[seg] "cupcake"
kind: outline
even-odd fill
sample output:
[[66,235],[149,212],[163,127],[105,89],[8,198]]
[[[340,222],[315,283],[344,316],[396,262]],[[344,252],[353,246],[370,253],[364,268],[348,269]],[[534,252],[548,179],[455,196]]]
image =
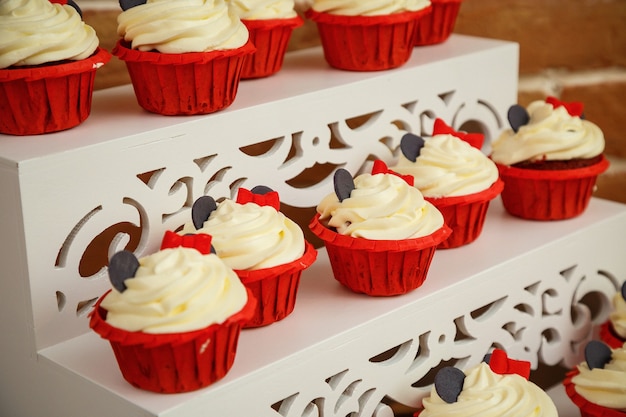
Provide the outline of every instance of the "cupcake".
[[285,53],[293,30],[303,24],[302,18],[296,14],[294,0],[229,0],[230,5],[248,29],[251,41],[257,50],[245,59],[242,71],[241,78],[246,79],[265,77],[276,73],[281,69]]
[[192,248],[179,247],[160,251],[140,259],[126,251],[118,252],[111,258],[108,269],[113,288],[99,299],[90,315],[90,327],[102,337],[110,342],[123,377],[136,388],[162,393],[175,393],[191,391],[207,386],[224,377],[233,365],[241,327],[252,315],[254,304],[251,297],[235,273],[214,254],[205,255]]
[[560,220],[574,217],[583,213],[587,206],[594,188],[597,176],[608,168],[608,161],[603,157],[604,137],[602,132],[596,125],[582,118],[582,104],[577,102],[571,103],[560,102],[551,96],[544,101],[534,101],[526,109],[516,104],[510,108],[508,114],[511,129],[505,130],[493,144],[492,160],[497,164],[501,179],[506,183],[501,196],[505,209],[511,214],[525,219],[540,220]]
[[600,328],[600,338],[612,348],[617,348],[622,346],[626,341],[626,282],[624,282],[621,288],[621,292],[617,292],[614,296],[612,301],[613,311],[610,313],[609,318]]
[[93,28],[82,22],[80,10],[76,4],[54,4],[46,0],[13,0],[0,2],[0,30],[2,38],[0,52],[0,133],[15,135],[34,135],[60,131],[75,127],[87,119],[90,113],[93,88],[96,70],[110,60],[110,54],[99,46],[99,40]]
[[585,361],[567,374],[563,382],[566,393],[575,405],[580,409],[581,417],[621,417],[626,416],[626,344],[614,349],[599,341],[591,341],[585,348]]
[[442,214],[430,203],[426,201],[418,189],[413,186],[413,177],[403,176],[388,170],[383,161],[374,162],[372,174],[362,174],[353,179],[350,173],[344,169],[337,170],[334,175],[335,192],[326,196],[317,207],[317,212],[309,226],[312,232],[324,242],[335,279],[354,292],[375,296],[388,296],[404,294],[421,286],[426,278],[436,247],[450,235],[450,229],[445,225]]
[[422,19],[417,26],[414,41],[414,46],[422,46],[443,43],[448,39],[454,28],[462,1],[463,0],[431,0],[432,9],[431,13]]
[[436,119],[432,137],[424,139],[411,133],[405,134],[401,140],[401,154],[396,166],[390,169],[402,174],[411,174],[414,178],[414,186],[418,188],[426,200],[432,203],[443,215],[446,225],[452,229],[452,235],[440,244],[438,248],[453,248],[468,244],[476,240],[481,233],[490,201],[499,195],[503,187],[495,163],[480,151],[483,140],[483,134],[456,132],[440,119]]
[[316,23],[319,33],[326,61],[333,67],[343,70],[360,71],[373,71],[391,69],[405,64],[409,59],[413,50],[415,27],[431,11],[430,0],[409,0],[391,1],[387,0],[363,2],[344,0],[314,0],[311,8],[307,10],[306,16]]
[[121,38],[113,50],[114,54],[125,61],[139,105],[150,112],[166,115],[187,115],[212,113],[229,107],[235,99],[245,58],[255,51],[249,39],[248,30],[224,0],[205,0],[194,2],[175,0],[148,0],[143,4],[130,0],[120,0],[123,11],[118,17],[118,34]]
[[496,349],[481,363],[465,371],[452,367],[444,367],[437,372],[430,395],[422,400],[423,410],[414,415],[419,417],[446,416],[480,417],[484,416],[513,417],[531,416],[538,417],[558,417],[558,412],[556,406],[548,395],[539,387],[528,380],[530,373],[530,362],[509,359],[504,351]]
[[192,222],[186,223],[178,234],[169,231],[164,237],[162,247],[169,247],[181,244],[187,235],[208,234],[212,236],[212,243],[216,253],[225,264],[234,269],[243,283],[251,292],[257,301],[254,315],[244,327],[255,327],[264,326],[282,320],[293,312],[295,305],[302,271],[310,266],[316,260],[317,252],[305,239],[301,228],[279,211],[280,205],[278,193],[260,185],[250,190],[239,188],[236,201],[226,199],[217,204],[211,196],[202,197],[195,202],[192,209]]

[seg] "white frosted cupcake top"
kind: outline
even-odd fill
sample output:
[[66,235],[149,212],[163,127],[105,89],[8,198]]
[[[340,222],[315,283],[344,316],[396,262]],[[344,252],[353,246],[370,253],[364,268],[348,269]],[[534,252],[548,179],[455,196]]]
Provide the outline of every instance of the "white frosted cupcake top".
[[246,44],[249,36],[248,31],[235,12],[229,8],[225,0],[147,0],[146,3],[125,10],[118,17],[118,34],[131,44],[132,49],[143,51],[155,50],[164,53],[176,54],[181,53],[236,49]]
[[453,402],[444,401],[433,386],[429,397],[423,399],[424,410],[418,415],[421,417],[557,417],[558,413],[553,401],[541,388],[518,374],[507,374],[501,375],[492,371],[487,363],[482,362],[464,372],[466,376],[457,400]]
[[37,65],[66,60],[82,60],[92,55],[98,47],[99,41],[94,29],[83,22],[80,15],[76,9],[69,5],[52,4],[47,0],[5,0],[0,2],[0,68],[7,68],[11,66]]
[[539,100],[531,103],[526,109],[528,121],[516,130],[512,129],[505,130],[492,145],[493,151],[491,157],[495,162],[506,165],[511,165],[521,162],[528,161],[584,159],[598,156],[603,152],[605,144],[603,133],[598,126],[576,115],[571,116],[565,106],[555,106],[547,102]]
[[577,366],[579,373],[571,379],[577,393],[592,403],[605,407],[622,411],[626,411],[626,342],[622,347],[615,349],[610,349],[611,353],[609,362],[600,367],[590,367],[586,361]]
[[444,223],[442,214],[431,204],[425,200],[419,190],[398,176],[390,173],[361,174],[354,179],[354,188],[348,197],[340,200],[336,193],[329,194],[317,205],[317,211],[320,215],[320,221],[329,227],[335,228],[338,233],[345,235],[376,240],[396,240],[416,238],[430,235],[442,227]]
[[297,16],[297,14],[294,8],[295,7],[294,0],[228,0],[232,9],[234,10],[241,19],[247,19],[251,20],[262,19],[270,19],[291,18]]
[[367,16],[384,15],[401,12],[422,10],[430,5],[430,0],[314,0],[312,6],[314,11],[341,15],[356,16]]
[[302,256],[305,250],[305,241],[303,232],[297,224],[271,206],[262,206],[252,202],[241,204],[228,199],[221,202],[200,228],[196,229],[193,223],[186,223],[179,234],[194,233],[204,233],[212,236],[212,242],[217,254],[227,265],[236,270],[254,270],[273,267],[294,261]]
[[139,260],[139,267],[133,277],[127,278],[124,282],[126,289],[120,292],[115,288],[105,296],[100,305],[107,311],[106,322],[112,326],[129,331],[141,331],[147,333],[176,333],[202,329],[213,324],[220,324],[243,308],[247,301],[247,291],[234,271],[214,254],[203,255],[195,249],[178,247],[160,251]]
[[414,162],[401,153],[397,165],[390,169],[403,174],[408,174],[414,176],[414,185],[427,197],[447,197],[468,195],[486,190],[498,180],[499,175],[495,163],[491,160],[478,149],[473,147],[468,143],[450,134],[440,134],[424,139],[424,144]]

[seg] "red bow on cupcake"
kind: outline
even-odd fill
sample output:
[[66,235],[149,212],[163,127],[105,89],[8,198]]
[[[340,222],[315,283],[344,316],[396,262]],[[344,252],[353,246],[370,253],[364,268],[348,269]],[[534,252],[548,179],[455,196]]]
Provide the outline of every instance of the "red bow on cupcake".
[[434,123],[433,131],[433,135],[445,134],[449,134],[454,136],[470,144],[473,148],[481,149],[484,141],[484,134],[480,133],[472,133],[455,131],[452,127],[448,126],[441,118],[437,118]]
[[260,206],[270,206],[279,211],[280,209],[280,201],[278,192],[274,191],[268,191],[263,194],[259,193],[255,193],[251,191],[244,188],[239,188],[236,200],[237,203],[241,204],[245,204],[251,202],[256,204]]
[[581,117],[583,113],[584,107],[583,102],[565,102],[561,101],[554,97],[550,96],[545,99],[546,103],[551,104],[555,109],[559,107],[564,107],[571,116],[576,116]]
[[394,175],[399,177],[409,184],[410,186],[414,186],[414,177],[411,175],[403,175],[389,169],[385,163],[381,160],[375,160],[373,166],[372,171],[372,175],[379,174],[389,174]]
[[212,252],[211,242],[212,240],[212,236],[204,233],[180,235],[171,231],[166,231],[161,244],[161,250],[169,248],[182,247],[193,248],[205,255]]
[[496,349],[490,354],[489,365],[492,371],[500,375],[511,374],[517,374],[528,380],[530,376],[530,362],[526,361],[510,359],[507,355],[506,352],[500,349]]

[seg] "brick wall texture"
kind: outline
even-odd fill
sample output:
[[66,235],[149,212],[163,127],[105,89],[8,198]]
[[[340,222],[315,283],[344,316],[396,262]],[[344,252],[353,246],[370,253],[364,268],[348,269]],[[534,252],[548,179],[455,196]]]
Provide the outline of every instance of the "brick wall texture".
[[[598,179],[596,196],[626,203],[626,140],[621,133],[621,123],[626,113],[626,0],[481,0],[463,0],[455,28],[455,33],[514,41],[520,44],[520,62],[519,103],[523,105],[551,94],[564,101],[584,101],[586,118],[600,126],[605,134],[607,155],[612,163],[610,169]],[[85,21],[96,29],[103,47],[111,49],[116,41],[116,19],[119,9],[90,9],[87,2],[83,7]],[[96,88],[104,88],[130,82],[123,63],[115,58],[97,72]],[[293,33],[289,48],[293,50],[320,45],[316,27],[312,22],[308,21]]]

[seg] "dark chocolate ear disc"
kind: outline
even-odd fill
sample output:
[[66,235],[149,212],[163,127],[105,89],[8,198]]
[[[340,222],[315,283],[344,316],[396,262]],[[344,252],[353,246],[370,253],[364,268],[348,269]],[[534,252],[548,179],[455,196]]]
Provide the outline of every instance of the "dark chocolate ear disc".
[[66,4],[72,7],[77,11],[81,18],[81,20],[83,16],[82,11],[78,5],[77,3],[76,3],[72,0],[67,0],[67,2]]
[[624,300],[626,300],[626,281],[622,284],[621,291],[621,295]]
[[340,168],[335,172],[334,177],[334,189],[339,201],[343,201],[345,199],[350,197],[352,191],[355,188],[354,181],[351,174],[347,170]]
[[529,122],[530,118],[528,113],[525,108],[517,104],[510,107],[507,114],[509,123],[514,132],[517,132],[521,126],[525,125]]
[[447,403],[453,403],[457,401],[459,396],[463,389],[465,374],[460,369],[449,366],[443,368],[438,371],[435,377],[434,382],[435,389],[438,395]]
[[258,185],[254,187],[250,190],[253,194],[261,195],[264,195],[268,193],[273,191],[271,188],[263,185]]
[[129,251],[125,250],[116,253],[110,258],[108,269],[109,278],[112,286],[120,292],[126,291],[125,279],[134,277],[136,272],[139,267],[139,262],[135,255]]
[[487,363],[488,365],[490,362],[492,354],[491,353],[487,353],[483,358],[483,362]]
[[401,151],[404,156],[410,161],[415,162],[420,153],[421,150],[425,143],[424,139],[421,137],[411,133],[407,133],[401,138],[400,147]]
[[612,352],[610,347],[601,341],[593,340],[588,343],[585,348],[585,359],[590,369],[599,368],[603,369],[605,365],[611,361],[612,355],[611,357]]
[[212,212],[217,208],[217,204],[213,198],[209,196],[204,196],[197,199],[194,203],[192,207],[192,211],[191,215],[193,224],[196,229],[200,229],[203,227],[204,223],[209,217]]
[[125,11],[131,8],[135,7],[139,5],[145,4],[147,0],[119,0],[120,7]]

